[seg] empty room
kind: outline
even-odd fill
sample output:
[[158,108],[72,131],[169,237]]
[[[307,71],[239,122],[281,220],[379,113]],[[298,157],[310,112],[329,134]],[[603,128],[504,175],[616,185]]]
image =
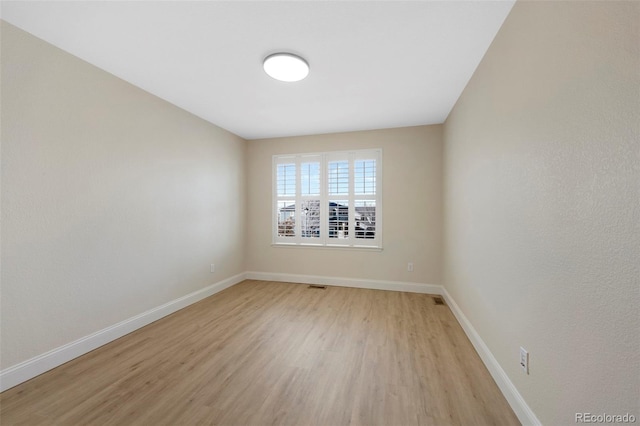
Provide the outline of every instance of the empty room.
[[525,425],[616,424],[640,421],[640,1],[143,1],[1,1],[0,6],[1,257],[0,274],[0,425]]

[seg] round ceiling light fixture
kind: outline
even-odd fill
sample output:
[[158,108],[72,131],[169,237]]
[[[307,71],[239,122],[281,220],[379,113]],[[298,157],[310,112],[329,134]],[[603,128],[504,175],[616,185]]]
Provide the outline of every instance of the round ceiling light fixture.
[[309,65],[304,59],[296,55],[289,53],[276,53],[266,57],[263,63],[263,67],[266,73],[271,77],[277,80],[287,82],[295,82],[304,79],[309,73]]

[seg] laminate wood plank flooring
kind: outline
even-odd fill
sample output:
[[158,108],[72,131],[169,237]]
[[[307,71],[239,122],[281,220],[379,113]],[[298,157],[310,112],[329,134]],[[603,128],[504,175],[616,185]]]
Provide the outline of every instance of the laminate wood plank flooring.
[[518,425],[517,419],[448,307],[435,304],[431,295],[339,287],[312,290],[305,285],[247,280],[0,394],[0,424],[5,425],[411,425]]

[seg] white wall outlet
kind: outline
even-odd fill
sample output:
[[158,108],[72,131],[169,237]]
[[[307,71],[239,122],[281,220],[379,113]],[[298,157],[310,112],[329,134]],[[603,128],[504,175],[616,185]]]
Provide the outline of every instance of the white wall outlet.
[[213,273],[215,272],[215,264],[211,264],[210,267],[210,272]]
[[520,365],[523,370],[526,374],[529,374],[529,353],[522,347],[520,347]]
[[413,272],[413,263],[411,262],[410,261],[407,265],[407,271],[412,272]]

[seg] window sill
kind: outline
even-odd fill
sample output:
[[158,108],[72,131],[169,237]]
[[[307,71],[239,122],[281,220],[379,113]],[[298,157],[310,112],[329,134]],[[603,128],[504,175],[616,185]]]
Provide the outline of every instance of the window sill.
[[379,252],[383,251],[383,247],[363,246],[357,246],[335,245],[306,244],[288,243],[272,243],[270,247],[279,248],[295,248],[331,250],[339,250],[358,251]]

